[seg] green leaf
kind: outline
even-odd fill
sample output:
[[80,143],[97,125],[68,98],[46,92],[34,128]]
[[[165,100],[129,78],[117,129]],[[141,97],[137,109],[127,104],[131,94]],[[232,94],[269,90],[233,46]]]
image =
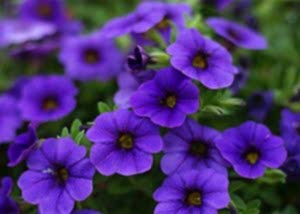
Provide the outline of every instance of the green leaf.
[[281,183],[285,183],[286,179],[286,174],[282,171],[278,169],[267,169],[263,177],[259,178],[257,181],[257,182],[271,184]]
[[72,124],[71,127],[71,133],[72,139],[73,137],[74,139],[80,130],[80,126],[81,128],[82,123],[79,119],[75,119]]
[[232,202],[235,207],[240,210],[245,210],[247,208],[246,204],[243,200],[242,198],[235,194],[234,193],[231,197]]
[[229,189],[231,193],[232,193],[242,188],[246,185],[246,183],[241,181],[233,181],[232,183],[231,181],[230,187]]
[[76,136],[75,139],[74,139],[77,144],[81,144],[81,142],[84,136],[85,132],[84,131],[80,131]]
[[67,127],[64,127],[62,130],[60,137],[61,136],[62,137],[66,137],[70,135],[69,131]]
[[103,113],[112,111],[111,110],[111,109],[109,105],[107,103],[100,101],[99,103],[98,101],[97,107],[98,105],[98,110],[100,114]]

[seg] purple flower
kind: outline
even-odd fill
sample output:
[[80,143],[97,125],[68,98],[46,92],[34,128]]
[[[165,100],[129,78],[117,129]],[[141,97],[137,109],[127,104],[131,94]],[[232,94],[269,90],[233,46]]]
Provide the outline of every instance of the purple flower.
[[25,85],[30,81],[30,77],[26,76],[19,76],[14,82],[10,88],[8,89],[7,94],[8,94],[13,97],[17,99],[18,100],[19,100],[22,94],[22,91]]
[[22,97],[19,104],[23,118],[30,121],[44,122],[57,120],[65,116],[71,112],[75,108],[76,104],[75,95],[77,94],[77,90],[71,80],[63,76],[53,75],[47,76],[39,76],[35,77],[28,83],[24,86]]
[[273,105],[273,93],[270,91],[260,91],[254,93],[248,98],[247,103],[248,114],[253,118],[258,121],[264,121],[271,109]]
[[206,0],[207,3],[213,3],[218,10],[223,10],[233,1],[231,0]]
[[11,214],[20,214],[19,209],[15,201],[14,202],[10,196],[13,186],[13,180],[9,177],[4,177],[1,179],[0,190],[0,213]]
[[154,123],[161,126],[172,128],[182,125],[186,117],[186,115],[194,113],[199,109],[199,92],[197,88],[190,80],[186,78],[180,73],[173,68],[170,67],[160,70],[153,79],[142,84],[135,93],[131,96],[130,103],[135,113],[139,116],[148,117]]
[[282,135],[284,139],[290,139],[294,137],[300,137],[300,113],[296,112],[292,112],[292,111],[288,109],[284,109],[281,113],[281,120],[280,124],[281,134]]
[[161,167],[163,172],[167,174],[171,174],[175,172],[178,172],[191,169],[196,169],[200,171],[207,168],[210,168],[227,175],[226,163],[223,159],[215,144],[215,140],[220,136],[219,132],[213,129],[199,124],[195,121],[187,118],[183,125],[168,132],[164,138],[164,146],[163,150],[165,153],[161,161]]
[[254,122],[248,121],[237,127],[232,128],[225,130],[221,138],[217,139],[217,145],[223,157],[232,164],[235,171],[241,176],[247,178],[254,179],[259,177],[263,175],[266,167],[272,168],[276,168],[280,167],[285,160],[287,155],[287,153],[283,145],[283,140],[276,136],[274,136],[266,126]]
[[234,75],[238,72],[236,67],[233,66],[232,62],[232,58],[230,54],[227,50],[217,43],[209,39],[204,37],[195,29],[187,29],[189,30],[182,31],[179,35],[176,42],[167,48],[167,52],[171,55],[171,64],[177,69],[187,76],[193,79],[200,81],[202,84],[211,89],[217,89],[227,87],[231,85],[234,79]]
[[74,201],[84,201],[92,192],[92,178],[95,172],[95,169],[87,158],[85,158],[86,150],[84,146],[78,146],[74,141],[69,138],[64,138],[56,139],[52,138],[45,140],[40,148],[31,154],[27,161],[27,165],[29,169],[22,174],[18,181],[18,185],[22,192],[23,199],[29,203],[38,205],[41,213],[70,213],[74,206]]
[[239,67],[238,71],[240,71],[236,74],[235,74],[233,83],[232,84],[229,89],[230,89],[230,91],[234,94],[236,94],[243,88],[247,81],[248,80],[249,72],[248,70],[242,67]]
[[152,62],[151,61],[151,59],[144,50],[141,46],[136,46],[134,49],[133,54],[128,56],[127,59],[127,64],[128,70],[134,73],[141,71],[146,70],[148,63]]
[[17,165],[28,158],[29,155],[36,149],[38,141],[35,128],[34,126],[29,126],[27,131],[23,133],[16,137],[14,141],[9,147],[7,152],[9,160],[8,167],[13,167]]
[[224,208],[229,204],[230,200],[228,189],[229,182],[226,176],[216,173],[214,170],[206,169],[202,171],[192,170],[183,172],[179,174],[175,174],[165,179],[161,187],[160,187],[154,192],[153,197],[158,203],[153,214],[180,213],[194,213],[194,214],[198,213],[217,214],[217,210]]
[[[164,15],[162,19],[162,20],[150,29],[156,30],[162,37],[166,43],[170,43],[171,38],[172,26],[172,25],[176,26],[177,30],[182,30],[185,26],[185,15],[189,14],[190,15],[192,10],[190,6],[188,4],[180,3],[173,3],[151,2],[153,3],[148,3],[152,8],[153,6],[153,10],[158,10],[163,11]],[[149,35],[149,31],[142,33],[133,33],[131,34],[137,44],[144,45],[155,45],[155,41],[153,41]]]
[[52,23],[59,24],[66,19],[66,15],[64,6],[63,1],[59,0],[24,0],[20,6],[19,11],[22,18],[30,20],[39,20]]
[[246,27],[234,22],[221,18],[214,17],[206,20],[207,24],[219,35],[223,37],[231,42],[237,46],[247,49],[259,50],[260,49],[266,49],[267,47],[267,42],[265,38],[260,34]]
[[95,121],[95,124],[88,130],[87,135],[88,139],[95,143],[91,149],[91,161],[99,172],[105,176],[109,176],[116,173],[121,175],[128,176],[143,173],[151,169],[153,161],[152,153],[156,153],[162,150],[162,140],[160,136],[158,127],[154,125],[147,119],[138,117],[133,113],[127,110],[116,110],[118,111],[101,114]]
[[1,129],[0,136],[0,144],[6,142],[13,140],[15,136],[16,132],[17,129],[21,127],[22,121],[20,115],[19,109],[18,108],[18,104],[17,100],[13,97],[9,95],[1,95],[0,98],[0,131]]
[[282,169],[290,176],[288,177],[292,179],[294,178],[299,179],[300,173],[300,136],[291,134],[292,135],[285,135],[284,142],[285,140],[285,148],[286,148],[288,153],[288,157],[284,164],[283,163]]
[[62,44],[61,52],[59,57],[61,62],[65,67],[66,73],[72,78],[84,81],[89,80],[95,80],[107,81],[113,77],[121,71],[122,57],[120,53],[117,49],[113,41],[107,39],[103,37],[103,34],[99,33],[95,33],[87,36],[70,37],[65,39],[65,40]]
[[52,35],[56,32],[56,28],[52,25],[47,23],[35,21],[17,20],[4,20],[0,22],[0,32],[1,36],[0,43],[0,47],[6,47],[12,45],[19,45],[28,42],[40,40],[48,36]]

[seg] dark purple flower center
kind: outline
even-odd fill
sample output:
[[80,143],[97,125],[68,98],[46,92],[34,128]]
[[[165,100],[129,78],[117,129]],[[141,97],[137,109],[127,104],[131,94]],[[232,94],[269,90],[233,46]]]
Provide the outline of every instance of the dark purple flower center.
[[99,52],[95,49],[89,48],[91,49],[87,49],[84,51],[83,58],[84,56],[84,61],[89,64],[94,64],[98,62],[99,62],[100,58],[100,56]]
[[125,133],[126,134],[121,134],[118,139],[118,144],[121,148],[129,150],[130,149],[134,146],[134,143],[133,138],[131,134]]
[[243,37],[241,35],[236,29],[232,28],[228,28],[227,31],[228,35],[234,39],[237,40],[242,40]]
[[37,7],[37,12],[40,16],[44,18],[48,18],[52,16],[53,14],[53,10],[51,6],[52,5],[50,5],[46,3],[41,3],[43,4],[39,4]]
[[56,99],[52,97],[47,97],[49,98],[45,98],[42,103],[42,109],[47,111],[51,111],[56,109],[58,106],[58,104],[57,99]]
[[185,203],[191,206],[198,206],[202,204],[202,196],[200,192],[198,191],[190,191],[192,192],[188,192],[188,194],[187,194],[185,199]]
[[206,55],[202,53],[199,53],[195,55],[192,62],[192,65],[197,68],[203,69],[207,68],[208,63],[207,62],[207,55]]
[[203,142],[192,142],[190,148],[190,153],[195,156],[199,157],[203,157],[208,155],[209,148],[207,144]]
[[67,169],[65,168],[59,168],[56,173],[57,178],[60,184],[61,183],[65,183],[69,177],[69,174]]
[[259,160],[260,156],[260,152],[255,148],[251,148],[244,153],[244,157],[247,161],[249,163],[253,165],[257,163]]
[[160,30],[162,30],[166,29],[170,27],[170,20],[166,17],[165,17],[154,27]]
[[160,101],[162,105],[163,105],[169,108],[174,108],[177,102],[177,99],[175,95],[169,94],[171,95],[168,95]]

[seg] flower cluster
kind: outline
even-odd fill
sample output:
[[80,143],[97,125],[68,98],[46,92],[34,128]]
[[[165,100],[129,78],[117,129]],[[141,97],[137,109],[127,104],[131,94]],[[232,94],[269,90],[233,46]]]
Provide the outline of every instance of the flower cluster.
[[[233,178],[256,180],[274,169],[281,169],[289,175],[300,175],[300,114],[287,109],[282,110],[281,137],[275,135],[276,129],[272,130],[264,123],[275,102],[275,95],[269,90],[254,91],[247,99],[246,106],[236,97],[247,81],[249,66],[235,50],[240,49],[262,50],[268,47],[265,37],[253,29],[220,17],[197,18],[196,6],[182,3],[142,2],[129,14],[109,20],[100,28],[86,34],[81,33],[83,25],[71,16],[65,3],[60,0],[25,0],[15,6],[17,15],[0,20],[0,47],[9,53],[10,60],[24,59],[32,71],[22,75],[0,95],[0,144],[7,144],[7,166],[14,170],[16,166],[26,163],[19,175],[17,183],[21,196],[16,197],[12,192],[13,179],[7,177],[3,178],[0,190],[0,213],[25,213],[33,209],[42,214],[92,214],[100,213],[93,210],[98,202],[84,203],[95,198],[108,186],[110,178],[129,177],[130,184],[149,195],[148,188],[136,183],[134,179],[154,173],[162,182],[160,187],[157,181],[150,194],[157,203],[154,214],[197,213],[214,214],[223,209],[237,211],[233,201],[234,197],[229,190]],[[226,122],[216,116],[233,113],[225,108],[237,105],[248,112],[236,123],[234,116]],[[202,1],[202,3],[213,5],[221,12],[231,1]],[[61,134],[55,132],[77,117],[85,121],[75,120],[70,130],[65,127]],[[92,109],[100,99],[97,113]],[[251,117],[260,123],[249,121]],[[213,117],[207,120],[211,112]],[[101,206],[103,212],[109,212]]]

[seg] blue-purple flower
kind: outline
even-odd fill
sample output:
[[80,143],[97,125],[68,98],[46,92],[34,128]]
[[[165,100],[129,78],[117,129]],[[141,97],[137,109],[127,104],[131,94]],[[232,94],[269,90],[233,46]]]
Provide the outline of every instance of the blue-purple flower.
[[19,209],[16,202],[10,197],[11,191],[12,193],[13,184],[13,180],[9,177],[4,177],[1,179],[0,190],[0,213],[7,214],[20,214]]
[[13,140],[16,134],[17,129],[21,127],[22,121],[19,109],[18,108],[18,102],[14,97],[5,94],[0,96],[0,128],[1,132],[0,133],[0,144],[3,143]]
[[17,165],[28,158],[29,155],[36,149],[38,141],[35,128],[34,125],[29,125],[27,131],[19,135],[15,138],[13,143],[11,143],[8,149],[7,153],[9,160],[8,167],[13,167]]
[[192,82],[179,72],[172,67],[168,67],[159,71],[153,79],[142,84],[135,93],[131,96],[130,103],[135,113],[139,116],[148,117],[154,123],[161,126],[172,128],[182,125],[187,115],[194,113],[199,109],[199,92],[196,86]]
[[148,119],[139,117],[127,110],[118,110],[116,111],[102,114],[96,118],[94,125],[88,130],[87,135],[88,139],[95,143],[92,147],[90,157],[92,162],[100,173],[106,176],[112,175],[116,173],[121,175],[128,176],[143,173],[151,169],[153,162],[152,153],[156,153],[161,151],[163,144],[160,136],[158,127],[151,123]]
[[154,211],[154,214],[180,213],[185,214],[191,213],[196,214],[202,213],[209,214],[217,214],[219,209],[225,208],[230,203],[230,197],[228,191],[228,187],[229,183],[227,178],[224,174],[219,174],[213,170],[209,169],[206,169],[201,171],[193,170],[186,171],[179,174],[175,174],[165,179],[162,185],[154,192],[153,197],[158,203]]
[[168,132],[164,138],[164,146],[163,150],[165,154],[161,161],[161,168],[164,173],[169,174],[175,173],[182,171],[193,169],[201,171],[206,168],[210,168],[224,174],[227,174],[226,163],[223,159],[215,144],[215,140],[220,137],[220,133],[216,130],[199,124],[195,121],[187,118],[183,125]]
[[227,20],[222,18],[214,17],[213,17],[206,20],[207,24],[219,35],[223,37],[234,44],[234,45],[247,49],[251,49],[255,50],[266,49],[267,47],[267,42],[265,38],[260,34],[249,28],[241,25],[232,21]]
[[47,76],[38,76],[31,79],[29,83],[24,86],[22,96],[19,105],[23,118],[30,121],[44,122],[57,120],[65,116],[71,112],[76,106],[76,102],[75,95],[77,94],[77,90],[71,80],[63,76],[53,75]]
[[274,136],[266,126],[253,122],[249,121],[242,124],[238,127],[230,128],[224,131],[221,138],[217,139],[217,145],[222,155],[225,159],[231,163],[235,171],[241,176],[247,178],[254,179],[260,177],[264,174],[266,168],[277,168],[281,166],[286,159],[287,153],[283,145],[283,141],[280,137]]
[[102,214],[98,211],[87,209],[83,209],[81,210],[77,210],[72,212],[72,214]]
[[92,179],[95,172],[95,169],[87,158],[85,158],[86,152],[85,147],[77,145],[74,141],[69,138],[64,138],[56,139],[53,138],[45,140],[40,148],[31,154],[27,161],[27,165],[29,169],[22,174],[18,181],[18,185],[22,192],[23,199],[29,203],[38,205],[40,213],[55,213],[59,214],[70,213],[74,207],[75,201],[83,201],[92,193],[93,185]]
[[234,76],[237,72],[237,68],[233,66],[232,62],[232,58],[229,52],[223,47],[219,44],[203,36],[195,29],[188,29],[180,33],[175,43],[171,45],[167,48],[167,52],[171,55],[171,62],[172,66],[179,70],[185,75],[191,78],[199,81],[205,86],[211,89],[215,89],[224,88],[230,86],[233,82]]
[[300,113],[296,112],[294,112],[288,109],[284,109],[281,113],[281,120],[280,124],[281,134],[282,135],[284,139],[290,139],[294,137],[300,137]]
[[247,102],[247,106],[248,114],[253,118],[256,120],[261,122],[265,120],[273,105],[273,95],[272,91],[259,91],[254,93],[248,98]]
[[18,20],[2,20],[0,23],[0,32],[1,36],[0,41],[0,47],[6,47],[12,45],[20,45],[27,42],[37,41],[45,38],[45,37],[53,35],[56,31],[56,27],[51,24],[43,22],[38,21]]
[[75,79],[84,81],[89,80],[98,80],[105,81],[110,79],[116,75],[121,71],[122,58],[121,54],[117,49],[113,41],[108,39],[104,37],[102,33],[97,32],[87,36],[69,37],[64,40],[59,57],[61,62],[65,67],[65,71],[68,76]]

